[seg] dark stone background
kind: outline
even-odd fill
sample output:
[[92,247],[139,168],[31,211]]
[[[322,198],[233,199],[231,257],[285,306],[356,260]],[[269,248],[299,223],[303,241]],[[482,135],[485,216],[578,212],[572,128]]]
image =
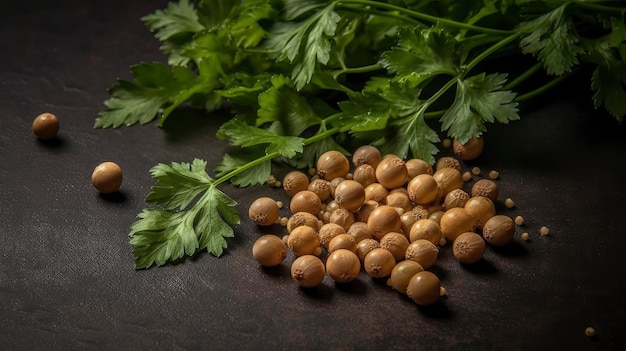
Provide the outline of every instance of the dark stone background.
[[[337,286],[327,277],[322,286],[312,291],[301,290],[290,280],[287,263],[278,269],[261,269],[251,257],[252,242],[261,232],[245,218],[246,209],[253,199],[263,194],[287,201],[282,191],[261,186],[247,191],[223,185],[222,189],[240,203],[237,207],[244,218],[222,259],[204,253],[180,263],[150,270],[134,271],[127,233],[153,182],[148,170],[158,162],[187,161],[202,157],[214,168],[228,147],[214,138],[217,127],[229,116],[180,110],[162,130],[154,125],[94,131],[93,122],[108,95],[106,90],[118,77],[129,78],[129,65],[142,61],[165,60],[151,34],[138,18],[166,6],[166,1],[47,1],[25,0],[0,4],[0,271],[0,348],[8,350],[148,349],[171,350],[196,349],[331,349],[336,350],[499,349],[621,349],[625,347],[624,332],[626,280],[624,273],[626,174],[626,129],[601,110],[593,110],[587,81],[569,81],[534,103],[521,105],[522,120],[505,126],[494,126],[486,136],[487,148],[481,159],[463,167],[480,166],[483,170],[498,169],[501,198],[512,197],[518,206],[508,211],[498,202],[501,213],[526,218],[526,228],[518,228],[514,244],[500,250],[488,249],[484,261],[475,267],[463,267],[453,260],[449,247],[443,249],[434,271],[441,279],[449,295],[431,308],[421,308],[384,285],[364,275],[348,286]],[[125,179],[119,197],[100,197],[89,182],[93,167],[107,159],[121,164]],[[46,110],[61,118],[61,131],[55,143],[40,143],[30,131],[33,118]],[[593,339],[583,335],[586,326],[593,326],[599,334]],[[537,230],[544,224],[552,230],[548,237],[540,237]],[[532,234],[529,243],[518,239],[523,230]]]

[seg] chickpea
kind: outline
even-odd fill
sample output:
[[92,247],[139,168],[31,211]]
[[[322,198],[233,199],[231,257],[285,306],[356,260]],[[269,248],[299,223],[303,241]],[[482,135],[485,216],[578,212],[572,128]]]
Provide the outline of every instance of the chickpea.
[[462,188],[464,183],[462,178],[462,174],[457,169],[448,167],[444,167],[434,172],[433,176],[438,186],[441,191],[441,196],[446,196],[451,190]]
[[467,200],[464,206],[465,210],[469,212],[476,220],[476,226],[478,229],[482,229],[485,223],[492,217],[496,214],[495,206],[491,200],[483,196],[474,196]]
[[506,245],[512,241],[515,233],[515,225],[513,219],[505,215],[496,215],[488,220],[485,224],[482,231],[483,236],[488,243],[494,246],[502,246]]
[[367,274],[375,278],[381,278],[390,275],[393,269],[396,264],[396,260],[391,252],[382,248],[375,248],[368,253],[365,257],[363,261],[363,265]]
[[331,196],[330,182],[326,180],[317,178],[311,181],[306,189],[314,193],[319,197],[321,201],[325,201]]
[[420,159],[415,159],[410,159],[405,162],[407,168],[409,180],[421,174],[426,174],[431,175],[433,174],[433,170],[432,166],[425,161]]
[[287,193],[288,195],[292,197],[299,192],[307,189],[309,185],[309,180],[308,176],[304,173],[300,171],[291,171],[286,174],[283,179],[282,184],[283,188]]
[[291,266],[291,276],[296,283],[302,287],[307,288],[312,288],[320,285],[325,277],[326,271],[324,264],[318,257],[311,255],[304,255],[295,259]]
[[329,252],[333,252],[339,249],[346,249],[356,253],[356,241],[351,235],[344,233],[345,234],[340,234],[333,238],[330,242],[328,248]]
[[492,201],[496,201],[498,197],[499,193],[498,186],[494,181],[486,179],[479,180],[472,186],[471,193],[472,196],[484,196],[488,198]]
[[436,261],[440,249],[431,242],[427,240],[421,239],[417,240],[412,242],[408,247],[406,251],[405,258],[416,262],[426,269],[427,269],[434,265]]
[[378,165],[375,172],[377,181],[387,189],[393,189],[401,186],[406,183],[408,176],[408,170],[404,162],[399,157],[392,155],[388,157],[385,157]]
[[455,207],[444,212],[441,218],[440,225],[442,231],[443,237],[447,240],[453,241],[456,237],[465,232],[469,232],[474,230],[476,223],[475,217],[463,208]]
[[397,263],[394,267],[388,280],[387,284],[400,293],[405,294],[410,280],[414,275],[425,270],[419,263],[410,260],[406,260]]
[[365,260],[364,259],[369,252],[376,248],[380,247],[379,241],[378,241],[374,239],[365,239],[363,240],[358,242],[356,248],[356,252],[357,256],[361,262]]
[[486,249],[486,245],[484,239],[478,234],[471,232],[467,232],[459,235],[453,242],[453,256],[460,262],[470,264],[477,262],[481,260]]
[[367,239],[372,239],[373,237],[372,233],[366,223],[362,222],[355,222],[348,228],[347,233],[351,235],[355,240],[357,244],[361,241]]
[[307,190],[303,190],[293,195],[290,204],[290,211],[293,213],[303,212],[307,212],[316,215],[318,215],[321,210],[321,201],[319,197],[314,192]]
[[365,164],[369,165],[375,169],[382,159],[381,153],[376,147],[368,145],[364,145],[356,149],[353,155],[352,161],[356,168]]
[[350,282],[356,279],[360,273],[361,263],[357,255],[352,251],[344,249],[338,249],[338,250],[331,252],[327,258],[326,263],[326,270],[330,277],[337,282],[342,283]]
[[445,156],[447,157],[442,157],[437,161],[435,165],[435,169],[436,171],[446,167],[453,168],[460,172],[461,169],[460,162],[456,159],[453,157]]
[[466,202],[470,197],[468,193],[461,189],[454,189],[447,194],[444,199],[444,205],[446,209],[450,209],[454,207],[464,207]]
[[252,202],[250,206],[248,211],[249,217],[254,223],[260,226],[267,226],[271,225],[275,223],[279,220],[279,207],[276,201],[268,197],[260,197]]
[[101,193],[113,193],[118,191],[122,183],[123,176],[120,166],[113,162],[103,162],[96,167],[93,172],[91,178],[93,186]]
[[378,183],[373,183],[365,187],[365,195],[366,195],[365,199],[366,201],[370,200],[375,201],[381,203],[385,199],[389,192],[387,188],[385,188],[382,184]]
[[364,164],[357,167],[354,172],[353,176],[353,180],[358,182],[365,187],[371,184],[376,182],[375,168],[368,164]]
[[428,240],[429,241],[436,245],[438,245],[443,234],[440,225],[435,221],[431,219],[420,219],[413,224],[409,233],[410,243],[420,239]]
[[350,226],[355,222],[355,217],[353,213],[343,208],[339,208],[332,212],[328,222],[337,224],[343,227],[347,231]]
[[389,251],[393,256],[396,261],[402,260],[405,256],[408,247],[410,243],[406,236],[400,233],[396,232],[389,232],[383,236],[380,240],[380,246],[381,248]]
[[48,140],[52,139],[56,137],[58,133],[60,124],[58,118],[54,114],[50,113],[42,113],[35,118],[32,124],[32,130],[35,135],[40,139],[44,140]]
[[351,212],[355,211],[364,203],[365,199],[365,191],[363,186],[358,182],[354,180],[345,180],[338,185],[335,190],[335,196],[334,194],[335,201],[340,207],[345,209]]
[[463,144],[456,139],[454,139],[453,144],[453,152],[462,160],[466,161],[473,160],[477,158],[482,154],[484,147],[484,140],[481,138],[475,137],[470,139],[470,140]]
[[368,219],[367,224],[371,231],[373,236],[378,239],[382,238],[386,234],[390,232],[399,232],[401,229],[401,223],[400,216],[396,210],[392,207],[387,205],[380,205],[371,213]]
[[428,271],[423,271],[415,274],[409,281],[406,292],[409,297],[419,305],[425,306],[434,304],[440,297],[440,292],[441,284],[439,278],[434,274]]
[[268,234],[260,237],[254,243],[252,251],[254,257],[262,266],[269,267],[273,267],[282,263],[286,257],[287,251],[282,239],[275,235]]
[[329,248],[329,245],[332,239],[341,234],[345,234],[346,230],[338,224],[334,223],[325,223],[319,230],[320,241],[321,245],[327,249]]
[[426,205],[432,203],[436,199],[438,192],[438,185],[435,179],[431,175],[425,174],[420,174],[410,180],[407,186],[407,189],[410,200],[420,205]]
[[314,215],[310,213],[306,212],[297,212],[292,215],[289,219],[286,224],[288,233],[290,233],[296,228],[300,226],[308,226],[312,228],[317,231],[319,230],[321,226],[318,218]]
[[317,162],[317,173],[321,179],[325,179],[331,181],[336,178],[341,177],[345,177],[350,169],[350,165],[349,161],[345,155],[338,151],[332,150],[326,152],[320,156]]
[[294,229],[289,235],[288,241],[287,243],[289,247],[294,253],[296,256],[309,255],[314,254],[320,246],[320,238],[317,232],[312,228],[308,226],[299,226]]

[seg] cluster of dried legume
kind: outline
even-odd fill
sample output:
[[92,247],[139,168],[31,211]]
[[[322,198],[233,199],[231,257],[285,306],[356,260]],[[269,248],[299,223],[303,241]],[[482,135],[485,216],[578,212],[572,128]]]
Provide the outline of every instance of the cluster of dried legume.
[[[288,234],[282,238],[272,234],[263,235],[253,245],[253,255],[262,266],[280,265],[286,259],[288,247],[297,258],[291,264],[291,276],[301,287],[314,287],[321,284],[326,274],[339,283],[353,281],[363,270],[370,276],[377,278],[388,278],[387,284],[421,305],[433,305],[445,291],[437,276],[428,270],[436,262],[440,248],[450,243],[455,258],[461,263],[472,264],[481,260],[488,244],[494,246],[505,246],[513,240],[517,225],[523,225],[523,218],[519,216],[515,219],[497,212],[494,203],[498,197],[497,172],[489,172],[489,178],[480,179],[473,183],[469,192],[463,190],[465,182],[482,173],[477,167],[461,174],[461,161],[476,158],[482,151],[482,140],[476,138],[464,146],[455,142],[452,146],[457,157],[441,157],[434,166],[420,159],[401,160],[397,155],[382,155],[374,146],[362,146],[352,156],[352,165],[347,157],[336,151],[329,151],[319,158],[316,169],[310,169],[308,175],[300,171],[290,171],[281,182],[270,178],[270,184],[283,187],[291,198],[289,208],[292,214],[290,218],[280,218],[282,203],[265,196],[256,200],[249,207],[249,218],[261,227],[279,223],[286,227]],[[505,205],[510,208],[514,206],[513,200],[506,198]],[[528,233],[521,237],[527,241]]]

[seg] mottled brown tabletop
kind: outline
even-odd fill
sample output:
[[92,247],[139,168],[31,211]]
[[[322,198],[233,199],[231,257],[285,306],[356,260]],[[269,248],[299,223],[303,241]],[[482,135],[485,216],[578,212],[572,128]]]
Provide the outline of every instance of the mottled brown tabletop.
[[[514,349],[613,350],[626,348],[624,335],[626,276],[623,271],[626,221],[626,128],[603,111],[593,109],[588,81],[567,81],[535,103],[520,105],[521,121],[489,128],[484,155],[464,168],[498,169],[501,198],[512,197],[517,205],[511,210],[497,202],[499,212],[526,218],[525,228],[518,228],[513,244],[497,250],[489,247],[482,262],[472,267],[456,263],[448,247],[441,250],[439,262],[432,268],[447,289],[447,296],[426,309],[364,274],[351,284],[337,285],[328,276],[316,290],[302,290],[291,281],[287,263],[275,269],[261,269],[251,255],[252,244],[261,231],[243,216],[225,255],[219,259],[206,253],[163,267],[137,271],[133,269],[132,248],[128,243],[129,226],[145,205],[144,199],[153,183],[148,170],[159,162],[188,162],[198,157],[215,167],[229,147],[214,137],[218,126],[230,117],[225,113],[208,114],[183,108],[172,116],[163,129],[153,125],[104,130],[91,128],[110,87],[118,77],[129,78],[129,65],[142,61],[164,61],[158,43],[138,18],[166,6],[166,1],[43,1],[3,1],[0,7],[0,242],[0,348],[6,350],[130,350],[384,350],[465,350]],[[124,170],[124,183],[118,196],[100,197],[89,181],[94,166],[106,160],[118,162]],[[243,215],[254,198],[264,195],[288,201],[283,191],[266,187],[239,189],[226,184],[220,188],[239,203],[237,208]],[[30,131],[33,117],[45,111],[56,113],[62,121],[57,140],[40,142]],[[590,325],[598,334],[591,339],[583,332]],[[544,225],[550,228],[549,236],[539,236],[538,229]],[[520,240],[522,230],[530,232],[530,241]],[[281,226],[269,228],[280,235]]]

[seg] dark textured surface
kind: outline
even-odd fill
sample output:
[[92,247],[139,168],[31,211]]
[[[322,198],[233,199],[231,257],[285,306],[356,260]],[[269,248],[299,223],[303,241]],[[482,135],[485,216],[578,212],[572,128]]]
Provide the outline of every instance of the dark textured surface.
[[[500,170],[500,197],[512,197],[518,206],[502,213],[525,216],[527,228],[518,228],[515,243],[501,250],[489,249],[482,264],[465,268],[454,261],[449,248],[444,248],[433,271],[440,277],[449,295],[431,308],[420,308],[384,285],[365,276],[346,286],[336,286],[328,277],[320,288],[305,292],[290,281],[287,263],[278,269],[261,269],[251,258],[251,246],[260,231],[244,219],[224,256],[219,259],[204,253],[179,264],[135,272],[127,234],[152,183],[148,170],[158,162],[189,161],[199,156],[215,167],[227,145],[213,139],[217,126],[229,116],[206,116],[189,110],[176,113],[164,129],[151,126],[104,130],[91,129],[109,87],[117,77],[128,78],[128,65],[142,61],[164,60],[157,43],[138,18],[166,5],[166,1],[29,1],[0,4],[0,99],[2,104],[0,120],[0,348],[10,350],[65,349],[151,349],[174,350],[199,349],[343,349],[347,350],[486,349],[623,349],[626,282],[624,272],[626,173],[626,129],[603,112],[592,110],[585,82],[584,91],[566,90],[573,85],[565,84],[543,101],[522,106],[522,121],[492,128],[487,136],[487,149],[481,160],[469,165]],[[125,178],[120,195],[112,198],[100,197],[88,181],[94,166],[107,159],[121,164]],[[34,116],[48,110],[61,118],[61,131],[56,142],[41,143],[29,131]],[[241,214],[255,197],[267,195],[286,200],[281,191],[262,187],[246,190],[223,186],[223,190],[238,201]],[[585,337],[584,328],[592,325],[599,334],[594,338]],[[548,237],[540,237],[537,230],[544,224],[552,230]],[[518,239],[523,229],[532,234],[529,243]]]

